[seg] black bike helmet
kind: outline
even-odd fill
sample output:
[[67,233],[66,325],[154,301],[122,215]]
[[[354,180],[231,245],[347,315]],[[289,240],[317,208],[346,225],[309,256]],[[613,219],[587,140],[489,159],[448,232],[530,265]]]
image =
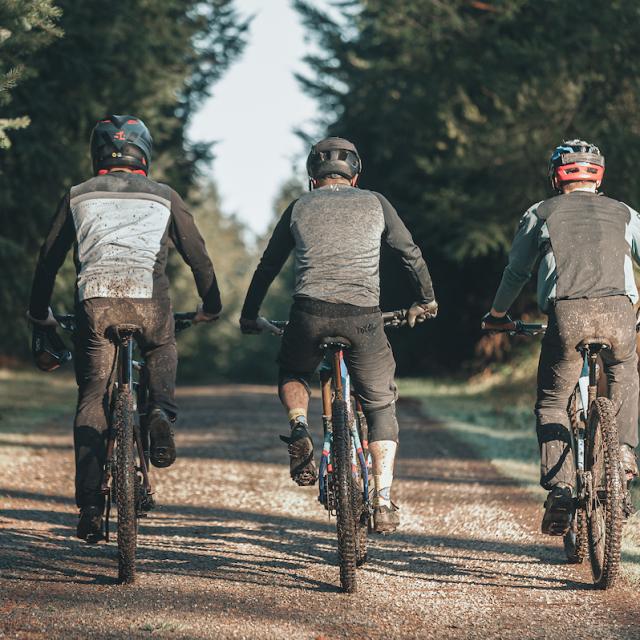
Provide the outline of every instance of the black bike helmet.
[[148,174],[151,158],[153,141],[150,133],[145,124],[139,118],[129,115],[109,115],[97,123],[92,132],[90,142],[94,174],[98,174],[100,170],[107,170],[113,167],[128,167],[135,170],[141,170]]
[[582,140],[576,139],[564,141],[553,150],[549,163],[548,174],[552,186],[556,191],[560,191],[563,183],[579,181],[601,182],[604,176],[605,164],[605,159],[597,146]]
[[331,175],[338,175],[350,180],[362,172],[362,162],[355,145],[346,139],[335,137],[328,137],[315,144],[312,148],[307,159],[307,173],[313,181]]

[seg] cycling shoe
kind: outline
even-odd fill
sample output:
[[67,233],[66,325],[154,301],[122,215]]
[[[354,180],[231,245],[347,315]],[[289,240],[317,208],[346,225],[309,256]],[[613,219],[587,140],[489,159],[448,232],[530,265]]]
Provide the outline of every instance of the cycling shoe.
[[292,428],[290,436],[285,436],[281,435],[280,439],[288,445],[288,450],[290,458],[290,474],[292,479],[300,486],[310,486],[316,483],[317,476],[317,472],[313,457],[313,443],[310,435],[304,422],[297,421]]
[[104,538],[103,526],[102,509],[96,506],[81,507],[79,520],[77,526],[77,537],[91,544],[97,543]]
[[156,408],[151,411],[149,415],[150,455],[150,460],[153,465],[160,468],[168,467],[174,463],[176,458],[176,451],[170,419],[164,411],[160,408]]
[[562,536],[569,530],[574,512],[574,501],[571,487],[564,485],[560,485],[555,487],[550,491],[544,504],[545,510],[541,527],[542,533],[554,536]]

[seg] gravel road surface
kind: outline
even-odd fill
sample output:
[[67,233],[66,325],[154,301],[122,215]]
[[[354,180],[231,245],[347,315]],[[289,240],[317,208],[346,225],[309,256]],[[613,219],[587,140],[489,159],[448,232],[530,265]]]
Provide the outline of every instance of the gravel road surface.
[[73,458],[69,420],[55,420],[27,433],[0,433],[0,638],[191,638],[390,639],[394,638],[563,639],[583,638],[614,639],[640,638],[640,599],[625,582],[607,593],[592,590],[588,566],[566,566],[559,541],[539,534],[540,500],[504,477],[439,424],[429,421],[412,402],[400,403],[401,443],[395,494],[401,506],[402,526],[397,535],[372,540],[369,563],[359,573],[359,593],[347,596],[339,592],[334,523],[316,501],[316,488],[297,488],[289,479],[286,449],[276,436],[284,431],[283,414],[273,388],[252,386],[184,387],[179,392],[182,413],[177,434],[178,460],[172,468],[153,471],[160,507],[140,526],[138,583],[130,588],[115,584],[116,544],[90,546],[74,538],[76,512],[72,497]]

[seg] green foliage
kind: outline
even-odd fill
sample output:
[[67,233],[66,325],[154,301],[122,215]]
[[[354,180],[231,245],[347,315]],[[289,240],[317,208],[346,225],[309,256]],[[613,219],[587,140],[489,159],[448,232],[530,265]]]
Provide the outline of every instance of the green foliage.
[[[224,308],[221,319],[216,322],[197,326],[179,336],[178,341],[181,378],[209,382],[233,376],[235,352],[241,339],[238,322],[239,312],[250,276],[253,259],[243,240],[244,228],[238,221],[221,213],[218,195],[213,185],[209,183],[193,191],[190,200],[190,207],[213,262],[222,296]],[[176,311],[193,311],[199,302],[192,273],[177,253],[173,251],[169,268],[173,306]]]
[[[490,305],[517,221],[526,208],[549,195],[545,169],[551,149],[563,138],[582,137],[597,143],[607,156],[606,190],[611,196],[637,204],[640,193],[636,173],[640,152],[640,129],[637,116],[640,92],[638,24],[640,5],[616,0],[605,5],[590,2],[577,9],[559,0],[496,0],[490,2],[411,0],[364,0],[335,3],[333,18],[299,0],[295,4],[323,52],[308,59],[314,74],[302,80],[304,88],[317,98],[327,115],[328,132],[354,139],[363,155],[365,170],[360,184],[384,192],[396,206],[424,251],[432,273],[442,312],[440,320],[433,324],[434,348],[441,364],[457,366],[461,359],[470,358],[478,338],[478,319]],[[407,351],[404,367],[419,373],[428,364],[424,345]],[[395,293],[399,271],[383,280],[383,294],[388,304],[403,304]],[[532,307],[531,295],[521,303],[517,311]]]
[[[29,65],[31,57],[35,52],[48,44],[55,38],[60,36],[61,32],[56,25],[61,10],[53,5],[53,0],[0,0],[0,108],[6,107],[11,101],[10,91],[15,88],[19,81],[32,73],[32,69]],[[9,148],[11,144],[7,131],[25,128],[30,123],[27,115],[16,117],[0,117],[0,150]]]
[[[277,379],[277,368],[276,359],[281,341],[276,337],[269,335],[240,335],[240,342],[233,348],[233,367],[229,368],[228,378],[234,380],[275,383]],[[260,311],[261,315],[269,319],[284,320],[288,319],[294,287],[294,278],[293,261],[291,257],[285,264],[281,272],[270,288]],[[251,278],[258,260],[262,253],[277,221],[290,202],[301,195],[303,187],[297,180],[291,179],[283,185],[274,204],[275,216],[272,225],[253,252],[254,256],[245,282],[242,286],[242,293],[238,310],[233,319],[234,328],[238,326],[239,313]]]
[[[0,272],[4,276],[0,304],[4,317],[22,317],[27,306],[30,280],[36,256],[56,204],[66,188],[91,176],[88,139],[95,121],[107,113],[133,113],[144,119],[153,134],[155,145],[152,178],[168,182],[185,196],[198,175],[198,163],[209,158],[209,146],[191,145],[186,139],[186,127],[192,113],[242,48],[247,24],[236,15],[233,0],[113,0],[106,4],[98,0],[57,0],[62,16],[58,22],[65,36],[43,48],[34,47],[32,39],[40,36],[37,28],[24,35],[26,51],[31,51],[24,76],[13,90],[7,116],[29,114],[31,126],[13,134],[12,152],[0,156],[0,192],[3,198],[0,213],[3,241],[0,245]],[[24,333],[12,323],[0,327],[0,345],[6,353],[18,353],[26,343]],[[7,4],[21,20],[17,7],[47,6],[47,2],[16,0]],[[66,267],[67,279],[72,279],[71,269]]]

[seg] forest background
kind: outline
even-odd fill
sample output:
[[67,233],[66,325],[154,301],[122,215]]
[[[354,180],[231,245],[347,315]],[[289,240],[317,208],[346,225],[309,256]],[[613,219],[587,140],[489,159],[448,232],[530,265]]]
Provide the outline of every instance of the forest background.
[[[606,193],[635,207],[640,205],[639,164],[640,3],[620,1],[575,6],[555,0],[395,0],[351,0],[325,3],[293,1],[319,53],[307,59],[307,71],[300,80],[306,92],[317,100],[322,118],[310,135],[336,134],[353,139],[365,160],[361,186],[383,192],[396,206],[428,261],[441,307],[440,318],[414,331],[395,332],[391,337],[402,376],[475,371],[510,355],[507,341],[480,336],[478,319],[489,308],[519,216],[532,204],[549,195],[546,161],[552,148],[563,138],[582,137],[599,144],[607,158]],[[230,0],[113,0],[107,4],[93,0],[0,0],[0,351],[3,365],[19,366],[29,358],[29,328],[24,318],[35,261],[55,206],[66,189],[91,175],[87,139],[96,120],[107,113],[137,113],[154,133],[155,149],[152,178],[169,183],[184,195],[204,235],[218,274],[225,303],[224,317],[216,324],[186,332],[179,339],[182,377],[194,380],[272,381],[277,339],[240,336],[237,321],[244,294],[264,244],[248,244],[242,224],[221,210],[215,182],[203,176],[216,148],[187,140],[186,130],[194,113],[240,54],[248,38],[248,21]],[[405,307],[412,301],[407,279],[392,256],[382,256],[382,307]],[[197,303],[190,271],[175,258],[170,265],[175,309],[189,310]],[[271,291],[262,312],[270,317],[286,317],[292,281],[290,265]],[[72,310],[74,271],[70,255],[59,277],[53,304],[57,310]],[[304,187],[293,179],[283,184],[273,219]],[[514,307],[514,314],[537,314],[531,286]],[[278,144],[266,132],[260,148],[267,151]]]

